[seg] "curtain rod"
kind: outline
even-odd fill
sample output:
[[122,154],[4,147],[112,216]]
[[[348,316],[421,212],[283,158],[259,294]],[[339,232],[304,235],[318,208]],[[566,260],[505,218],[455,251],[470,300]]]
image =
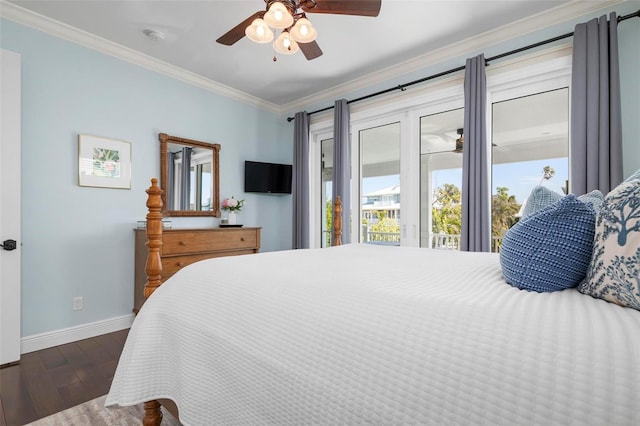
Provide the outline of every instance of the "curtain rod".
[[[367,95],[347,101],[347,104],[349,104],[367,99],[391,92],[396,90],[405,91],[407,87],[437,78],[460,71],[464,70],[466,66],[461,66],[435,74],[416,80]],[[485,59],[486,66],[491,61],[544,45],[573,36],[574,32],[564,34],[516,49]],[[622,16],[617,18],[618,23],[634,17],[640,17],[640,8],[637,12]],[[307,113],[311,115],[333,109],[334,105]],[[291,122],[296,117],[288,117],[286,121]]]

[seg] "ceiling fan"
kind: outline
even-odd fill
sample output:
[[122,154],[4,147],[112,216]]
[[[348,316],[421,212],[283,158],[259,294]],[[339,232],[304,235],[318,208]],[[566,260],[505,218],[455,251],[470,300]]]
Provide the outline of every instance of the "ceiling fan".
[[264,0],[267,8],[263,11],[257,11],[216,40],[218,43],[230,46],[234,44],[245,36],[258,43],[269,43],[275,38],[271,28],[282,30],[280,35],[273,44],[276,51],[283,54],[292,54],[301,49],[307,60],[312,60],[322,55],[322,51],[316,41],[317,32],[306,17],[306,13],[317,13],[347,15],[368,16],[373,17],[378,16],[381,6],[381,0]]
[[[426,154],[450,153],[462,154],[464,150],[464,133],[463,128],[457,128],[456,133],[457,138],[455,141],[455,147],[453,150],[433,151],[427,152]],[[496,147],[497,145],[493,142],[490,147]]]
[[457,153],[461,153],[463,152],[464,138],[463,128],[459,128],[456,133],[460,136],[456,139],[455,148],[452,152]]
[[[429,150],[428,152],[423,153],[423,155],[428,154],[451,153],[451,152],[459,154],[463,152],[464,140],[463,128],[458,128],[455,133],[456,133],[456,137],[455,142],[454,149],[448,149],[436,151]],[[439,144],[445,143],[442,137],[438,136],[437,139],[443,141]],[[447,137],[449,137],[449,133],[447,133]],[[446,141],[447,145],[450,142]]]

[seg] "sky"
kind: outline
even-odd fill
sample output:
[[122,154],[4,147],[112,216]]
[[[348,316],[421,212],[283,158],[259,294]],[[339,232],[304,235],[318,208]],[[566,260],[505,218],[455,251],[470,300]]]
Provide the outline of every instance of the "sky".
[[[492,175],[492,193],[496,193],[496,187],[507,187],[509,195],[515,195],[517,203],[521,203],[527,198],[534,187],[541,184],[563,195],[563,188],[568,178],[568,160],[566,158],[549,159],[521,162],[499,164],[493,166]],[[451,169],[447,170],[441,170],[434,172],[433,181],[434,188],[444,185],[444,183],[452,183],[461,188],[462,174],[461,169]],[[547,181],[541,182],[543,174],[543,168],[548,165],[552,167],[555,171],[555,175]]]
[[[568,177],[568,160],[565,158],[550,159],[493,165],[492,174],[492,193],[496,192],[496,187],[507,187],[509,195],[515,195],[517,202],[522,203],[528,196],[534,187],[541,184],[563,195],[563,188]],[[371,177],[365,179],[362,186],[362,195],[400,184],[399,174],[389,176]],[[433,172],[433,183],[434,187],[442,186],[446,183],[452,183],[462,188],[462,169],[446,169]],[[555,175],[547,181],[542,181],[543,171],[544,166],[551,166],[555,171]],[[329,189],[328,197],[332,196]]]

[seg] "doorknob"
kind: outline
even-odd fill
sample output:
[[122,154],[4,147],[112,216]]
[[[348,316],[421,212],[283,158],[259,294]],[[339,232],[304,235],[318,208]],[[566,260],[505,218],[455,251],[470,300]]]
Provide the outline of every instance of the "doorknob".
[[16,249],[17,247],[17,243],[15,240],[9,239],[7,240],[6,240],[1,244],[0,245],[4,250],[11,251]]

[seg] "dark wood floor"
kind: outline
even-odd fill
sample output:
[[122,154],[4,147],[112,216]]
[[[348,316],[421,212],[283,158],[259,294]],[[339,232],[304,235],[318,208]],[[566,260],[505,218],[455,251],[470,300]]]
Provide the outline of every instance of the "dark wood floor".
[[108,393],[115,369],[127,336],[128,329],[104,335],[22,355],[20,364],[0,369],[0,426],[15,426],[22,425],[90,400]]

